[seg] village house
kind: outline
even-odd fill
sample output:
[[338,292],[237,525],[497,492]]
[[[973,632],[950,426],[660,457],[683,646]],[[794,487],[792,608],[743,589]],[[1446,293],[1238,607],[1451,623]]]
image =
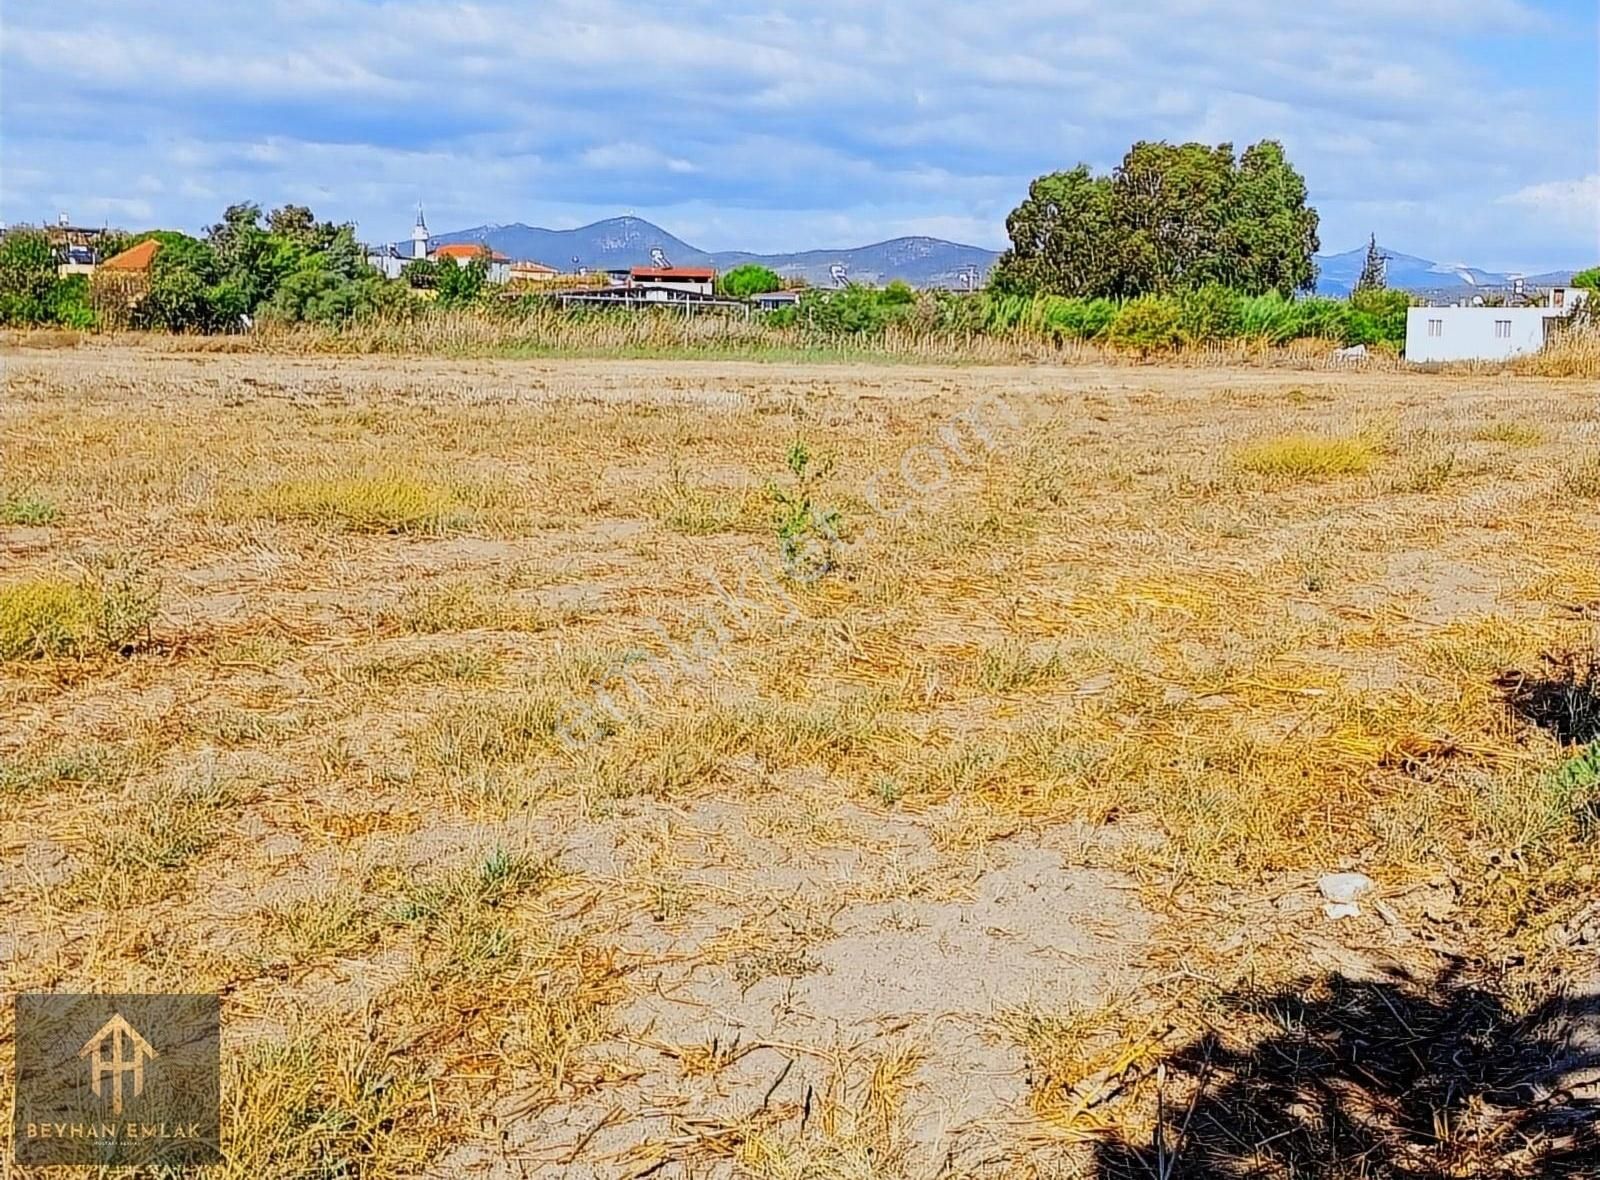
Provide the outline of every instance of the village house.
[[1494,307],[1469,305],[1412,307],[1408,310],[1405,355],[1406,359],[1417,364],[1455,361],[1500,360],[1538,351],[1590,294],[1585,288],[1555,287],[1544,305]]
[[512,282],[548,283],[558,279],[561,273],[555,268],[532,260],[522,260],[509,263],[509,277]]
[[155,239],[147,239],[119,253],[99,264],[99,270],[103,272],[113,272],[137,277],[148,278],[152,265],[161,248],[161,242]]
[[449,260],[463,267],[476,258],[485,258],[488,264],[487,280],[494,283],[506,283],[511,277],[511,260],[505,255],[493,250],[483,243],[446,243],[436,248],[431,256],[439,264]]
[[390,243],[369,252],[367,262],[390,279],[400,278],[405,266],[414,260],[424,259],[438,263],[448,260],[462,266],[477,256],[487,255],[488,265],[487,280],[492,283],[503,284],[515,279],[553,278],[558,274],[554,269],[530,260],[514,260],[481,242],[433,243],[422,209],[419,205],[410,241]]
[[629,272],[629,285],[634,288],[659,291],[662,298],[675,298],[700,296],[708,298],[714,296],[715,272],[712,268],[696,267],[651,267],[632,267]]

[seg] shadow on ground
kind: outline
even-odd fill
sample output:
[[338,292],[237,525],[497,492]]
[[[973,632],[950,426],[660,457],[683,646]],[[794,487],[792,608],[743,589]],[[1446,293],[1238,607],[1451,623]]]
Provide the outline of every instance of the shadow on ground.
[[1424,989],[1406,981],[1358,982],[1336,976],[1312,980],[1275,992],[1232,995],[1216,1027],[1227,1029],[1262,1028],[1267,1033],[1244,1050],[1210,1033],[1168,1060],[1160,1131],[1143,1145],[1114,1140],[1097,1148],[1097,1175],[1100,1179],[1294,1177],[1303,1180],[1474,1177],[1600,1177],[1600,996],[1554,999],[1526,1016],[1516,1017],[1493,995],[1450,974]]
[[1543,669],[1537,673],[1513,672],[1502,675],[1496,682],[1504,694],[1507,705],[1514,715],[1553,734],[1561,743],[1581,745],[1600,740],[1600,653],[1559,653],[1545,656]]

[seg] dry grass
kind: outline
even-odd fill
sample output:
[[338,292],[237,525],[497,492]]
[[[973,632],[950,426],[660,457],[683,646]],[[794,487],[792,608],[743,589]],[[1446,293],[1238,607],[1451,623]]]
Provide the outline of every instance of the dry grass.
[[1585,499],[1600,499],[1600,454],[1591,454],[1573,461],[1564,466],[1560,475],[1560,485],[1562,490],[1569,495]]
[[1517,360],[1516,367],[1519,372],[1546,377],[1600,379],[1600,327],[1592,322],[1587,326],[1562,333],[1537,353]]
[[1363,474],[1371,469],[1378,457],[1376,449],[1370,440],[1359,437],[1325,437],[1298,434],[1265,440],[1240,448],[1234,455],[1234,463],[1243,470],[1263,475],[1293,478],[1324,478],[1333,476]]
[[98,559],[89,564],[73,578],[47,576],[11,583],[0,583],[0,661],[85,656],[129,651],[135,645],[149,639],[151,626],[158,609],[160,590],[137,565],[125,561]]
[[1537,447],[1545,441],[1545,432],[1537,426],[1530,423],[1507,421],[1501,421],[1485,424],[1474,429],[1471,436],[1477,442],[1498,443],[1518,447]]
[[[1600,618],[1595,463],[1573,445],[1597,420],[1586,384],[1426,374],[1106,367],[973,369],[865,365],[324,359],[223,352],[183,360],[104,345],[12,355],[0,427],[11,504],[33,504],[0,522],[0,884],[19,990],[224,990],[230,1177],[397,1176],[520,1167],[530,1175],[643,1175],[658,1166],[779,1178],[961,1175],[987,1159],[1018,1174],[1139,1174],[1105,1144],[1142,1144],[1196,1093],[1216,1029],[1305,1048],[1243,997],[1246,983],[1323,1003],[1306,976],[1400,963],[1424,980],[1449,957],[1499,965],[1504,1024],[1592,954],[1597,690],[1589,653]],[[770,487],[795,486],[786,458],[797,439],[833,464],[809,493],[841,518],[834,564],[816,580],[782,575]],[[1328,869],[1360,869],[1380,885],[1358,920],[1327,921],[1313,882]],[[1413,1010],[1447,1043],[1450,1008]],[[976,1113],[939,1140],[945,1107]]]
[[385,475],[373,477],[287,481],[266,487],[255,502],[258,513],[269,519],[336,525],[355,532],[400,534],[413,533],[436,535],[464,529],[475,520],[471,505],[456,487],[419,481],[404,475]]

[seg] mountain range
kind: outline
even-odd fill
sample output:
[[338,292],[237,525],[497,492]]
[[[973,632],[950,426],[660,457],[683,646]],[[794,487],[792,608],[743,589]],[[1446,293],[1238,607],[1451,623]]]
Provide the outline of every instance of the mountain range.
[[569,230],[554,230],[520,224],[481,226],[434,235],[436,243],[481,242],[513,259],[532,259],[565,271],[580,268],[604,270],[652,264],[652,252],[659,249],[673,266],[711,266],[722,272],[744,263],[760,263],[786,277],[801,278],[816,286],[833,286],[832,267],[843,264],[850,280],[877,285],[898,278],[918,287],[959,287],[964,269],[973,268],[981,279],[999,256],[995,251],[929,237],[903,237],[858,247],[769,254],[735,251],[708,252],[693,246],[646,220],[625,215]]
[[[646,220],[625,215],[564,231],[519,224],[478,226],[434,235],[437,243],[480,242],[513,259],[536,260],[561,270],[621,268],[651,264],[656,249],[674,266],[709,266],[723,271],[744,263],[760,263],[786,277],[801,278],[816,286],[833,285],[833,267],[842,265],[849,280],[878,285],[897,278],[917,287],[961,288],[966,273],[984,277],[1000,255],[996,251],[930,237],[902,237],[863,246],[770,254],[735,251],[708,252],[693,246]],[[1425,294],[1460,295],[1478,288],[1508,285],[1514,276],[1464,265],[1445,265],[1386,248],[1388,285]],[[1318,295],[1346,296],[1360,275],[1366,252],[1365,246],[1341,253],[1318,255]],[[1532,286],[1560,284],[1571,278],[1571,270],[1524,276]]]
[[[1465,294],[1479,288],[1509,286],[1514,278],[1521,277],[1529,287],[1559,285],[1569,282],[1574,272],[1570,270],[1524,275],[1489,271],[1466,265],[1445,265],[1380,246],[1380,251],[1386,255],[1386,281],[1388,286],[1421,294]],[[1316,256],[1318,267],[1317,294],[1346,297],[1358,280],[1366,259],[1367,247],[1363,246],[1343,253]]]

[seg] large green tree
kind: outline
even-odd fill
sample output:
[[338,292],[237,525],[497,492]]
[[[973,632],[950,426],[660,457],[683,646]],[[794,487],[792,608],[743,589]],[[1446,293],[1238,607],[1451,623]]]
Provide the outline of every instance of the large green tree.
[[733,299],[746,299],[755,295],[781,290],[783,280],[775,271],[759,264],[747,263],[733,268],[719,277],[717,284],[723,294]]
[[1285,295],[1314,286],[1318,216],[1307,203],[1306,185],[1277,142],[1263,140],[1236,158],[1231,145],[1136,143],[1110,176],[1095,176],[1086,165],[1038,178],[1006,223],[1012,244],[997,264],[991,283],[1003,292],[1125,297],[1192,290],[1212,282],[1252,294],[1277,291]]
[[1082,165],[1070,171],[1051,173],[1032,181],[1027,198],[1006,219],[1012,247],[1002,256],[990,283],[1002,293],[1060,292],[1090,296],[1117,294],[1120,270],[1113,224],[1113,196],[1108,178],[1095,178],[1087,166]]

